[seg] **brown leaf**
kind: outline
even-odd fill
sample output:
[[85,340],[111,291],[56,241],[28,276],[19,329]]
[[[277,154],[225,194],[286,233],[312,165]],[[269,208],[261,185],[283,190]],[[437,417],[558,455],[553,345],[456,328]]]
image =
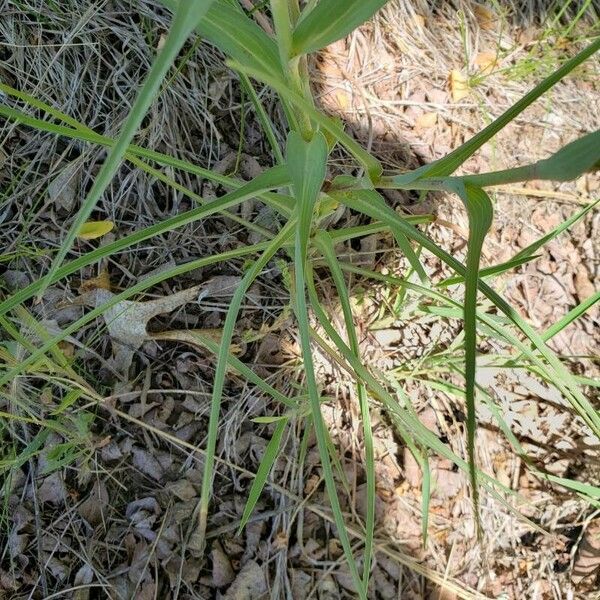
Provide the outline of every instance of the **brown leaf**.
[[66,211],[70,212],[73,208],[76,194],[79,187],[81,176],[81,169],[82,164],[81,160],[77,159],[69,164],[52,180],[48,186],[48,196],[51,203],[56,204]]
[[494,11],[490,8],[486,6],[479,4],[474,3],[473,6],[473,12],[480,27],[484,30],[493,30],[495,27],[498,20],[498,17]]
[[591,577],[600,571],[600,520],[596,520],[589,525],[579,545],[572,573],[572,581],[577,584],[583,580]]
[[230,584],[235,578],[235,574],[230,561],[217,540],[213,545],[211,550],[212,568],[212,580],[214,587],[220,588]]
[[[122,301],[105,310],[103,317],[106,323],[109,334],[113,342],[114,365],[117,370],[124,375],[128,374],[134,352],[149,338],[147,331],[147,324],[153,317],[166,313],[171,312],[184,304],[196,301],[201,286],[194,286],[186,290],[146,302]],[[114,297],[113,293],[106,289],[99,288],[81,298],[82,302],[90,303],[97,308],[108,302]]]
[[102,522],[109,500],[108,492],[104,483],[100,480],[96,480],[90,494],[87,499],[80,504],[78,508],[78,512],[88,523],[94,527],[98,525]]
[[577,267],[574,282],[575,289],[580,302],[594,295],[595,291],[595,287],[591,280],[587,268],[581,262]]
[[478,53],[474,60],[475,65],[478,67],[483,74],[488,74],[493,71],[497,64],[497,56],[495,52],[489,51],[483,51]]
[[63,503],[66,497],[66,487],[62,478],[59,472],[55,472],[44,479],[38,491],[38,497],[42,503],[60,504]]
[[133,465],[143,473],[158,481],[161,479],[164,474],[164,470],[159,462],[151,453],[144,449],[138,448],[132,448],[133,458]]
[[82,281],[78,291],[81,294],[92,291],[96,289],[100,289],[111,290],[111,284],[109,275],[108,271],[105,267],[97,277]]
[[207,297],[216,298],[232,296],[241,283],[241,276],[230,276],[224,275],[213,277],[198,286],[197,296],[197,300],[200,301]]
[[437,112],[426,112],[416,118],[415,123],[415,128],[420,129],[426,129],[431,128],[435,126],[437,122],[438,116]]
[[256,561],[250,560],[244,566],[223,597],[223,600],[258,600],[261,596],[267,592],[267,587],[265,577],[263,570]]
[[188,479],[183,479],[168,486],[168,490],[178,498],[183,501],[186,502],[197,496],[197,490]]

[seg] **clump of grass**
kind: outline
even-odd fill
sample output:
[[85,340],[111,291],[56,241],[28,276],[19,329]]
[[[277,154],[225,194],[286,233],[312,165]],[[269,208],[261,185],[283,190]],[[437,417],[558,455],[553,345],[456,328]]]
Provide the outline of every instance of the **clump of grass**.
[[[423,538],[427,535],[429,484],[427,454],[430,450],[450,460],[470,476],[474,511],[477,516],[479,489],[499,497],[503,486],[478,470],[475,449],[477,391],[476,376],[478,338],[491,333],[519,351],[519,359],[544,380],[554,385],[595,435],[600,436],[600,415],[581,390],[579,383],[545,342],[598,301],[598,294],[580,304],[549,331],[540,334],[530,327],[491,285],[490,278],[534,259],[535,250],[565,229],[561,227],[506,262],[480,270],[481,249],[493,219],[493,205],[485,188],[534,179],[570,180],[598,166],[600,159],[600,132],[589,133],[543,161],[502,171],[459,176],[452,174],[480,148],[548,90],[600,49],[598,39],[571,58],[478,134],[445,157],[408,173],[384,173],[380,161],[345,132],[341,124],[316,108],[308,79],[307,56],[350,33],[385,4],[385,0],[322,0],[301,6],[297,0],[272,0],[264,16],[271,16],[274,35],[269,35],[235,3],[227,0],[162,1],[173,14],[171,29],[116,139],[104,136],[35,97],[2,84],[1,91],[13,101],[0,105],[0,115],[22,125],[108,149],[107,157],[45,277],[8,296],[0,305],[1,326],[12,342],[3,346],[0,384],[13,399],[15,381],[29,375],[45,378],[64,393],[64,408],[81,399],[102,400],[92,384],[71,369],[57,344],[115,305],[160,282],[199,267],[241,257],[252,258],[231,300],[218,344],[204,340],[204,345],[217,356],[196,535],[203,544],[209,519],[221,405],[227,369],[232,367],[282,405],[282,415],[275,415],[276,426],[253,485],[241,523],[243,528],[268,478],[291,414],[303,416],[315,433],[333,520],[359,597],[366,600],[373,557],[375,518],[375,473],[370,403],[382,404],[423,470]],[[435,304],[442,314],[463,319],[464,392],[467,408],[468,456],[458,456],[420,422],[400,392],[384,377],[370,372],[361,359],[345,277],[348,272],[387,282]],[[131,144],[148,110],[168,78],[177,56],[194,31],[221,50],[251,99],[272,150],[273,166],[247,184],[187,161]],[[35,344],[11,324],[12,317],[35,329],[35,321],[27,318],[25,304],[68,275],[160,234],[225,211],[251,198],[259,198],[279,215],[282,226],[263,242],[195,260],[152,276],[112,297],[54,336],[38,330]],[[291,275],[287,281],[300,337],[306,393],[287,399],[231,355],[231,345],[240,308],[251,285],[276,255],[285,258]],[[313,345],[325,346],[355,378],[365,444],[367,501],[362,569],[355,557],[336,482],[337,462],[321,412],[322,394],[314,370]],[[198,202],[198,207],[131,234],[65,263],[74,241],[124,160]],[[460,198],[469,216],[468,254],[464,265],[420,230],[413,220],[389,207],[380,193],[380,189],[443,190]],[[329,231],[325,217],[339,204],[377,221],[382,230],[390,232],[419,280],[389,277],[347,263],[335,255],[334,239],[357,237],[371,232],[371,228]],[[318,263],[329,271],[340,296],[347,342],[328,320],[315,285],[314,268]],[[255,89],[253,80],[276,91],[287,120],[288,133],[283,148]],[[222,184],[229,192],[208,203],[160,169],[166,167]],[[354,158],[359,175],[326,180],[329,157],[337,144]],[[64,426],[64,419],[38,419],[31,405],[15,405],[9,419],[31,421],[43,431]],[[530,465],[537,475],[568,488],[593,502],[600,498],[598,487],[540,472]],[[422,251],[433,254],[456,274],[452,280],[433,282],[421,262]],[[462,304],[448,299],[442,291],[451,283],[465,286]],[[4,466],[13,468],[42,444],[31,442]],[[330,340],[322,340],[310,325],[313,313]],[[514,444],[510,430],[497,414],[500,427]],[[485,297],[491,309],[481,307],[480,296]]]

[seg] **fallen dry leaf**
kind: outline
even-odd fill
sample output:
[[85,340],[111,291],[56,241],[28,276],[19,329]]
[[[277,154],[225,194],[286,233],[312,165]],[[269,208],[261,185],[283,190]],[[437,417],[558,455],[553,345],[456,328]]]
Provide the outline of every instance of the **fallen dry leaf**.
[[61,504],[65,501],[67,494],[66,486],[59,472],[57,471],[44,478],[44,479],[38,490],[38,498],[42,503]]
[[454,102],[458,102],[469,95],[469,90],[468,81],[465,75],[460,71],[456,69],[451,71],[449,79],[451,95]]
[[174,495],[181,500],[185,502],[191,500],[197,496],[197,491],[193,484],[187,479],[183,479],[168,486],[168,490]]
[[221,588],[230,584],[235,578],[235,574],[228,556],[224,552],[218,541],[215,541],[212,547],[211,553],[212,565],[212,582],[214,587]]
[[417,27],[421,28],[425,27],[426,22],[426,18],[423,15],[416,13],[413,14],[413,19]]
[[244,566],[223,597],[223,600],[257,600],[263,596],[267,591],[267,587],[265,577],[263,570],[256,561],[250,560]]
[[497,56],[495,52],[489,51],[482,51],[475,57],[474,62],[483,74],[488,74],[493,71],[497,64]]
[[52,180],[48,186],[48,195],[50,202],[59,206],[69,212],[73,209],[76,193],[79,186],[81,175],[81,161],[78,159],[69,164]]
[[[123,375],[127,376],[135,351],[150,337],[146,329],[149,321],[155,316],[170,312],[184,304],[196,301],[200,286],[193,287],[171,295],[145,302],[121,301],[107,309],[103,314],[113,345],[114,368]],[[86,295],[84,301],[90,303],[97,308],[108,302],[114,297],[113,293],[106,289],[99,288]]]
[[498,20],[497,14],[490,8],[481,4],[473,3],[473,12],[478,23],[480,27],[484,30],[493,30],[495,27]]
[[87,499],[78,506],[77,511],[92,527],[99,525],[103,520],[109,501],[109,496],[105,484],[101,481],[97,479]]
[[143,473],[158,481],[160,480],[164,473],[164,469],[156,458],[147,450],[140,448],[132,448],[133,460],[133,465]]
[[79,239],[90,240],[95,239],[103,236],[110,232],[114,227],[113,221],[103,220],[101,221],[91,221],[84,223],[77,236]]
[[89,564],[85,563],[77,572],[74,579],[74,586],[77,587],[82,586],[81,589],[76,589],[73,596],[74,600],[88,600],[90,593],[90,588],[85,587],[92,583],[94,576],[94,572]]
[[583,580],[596,574],[600,571],[600,520],[595,520],[587,528],[585,533],[578,548],[576,558],[573,566],[572,579],[574,583],[579,583]]
[[437,122],[438,116],[437,112],[426,112],[419,116],[418,116],[415,122],[415,128],[420,129],[425,129],[433,127]]
[[224,297],[228,297],[233,295],[240,284],[242,279],[240,276],[235,276],[222,275],[218,276],[215,276],[198,286],[197,299],[200,301],[207,297],[217,298]]

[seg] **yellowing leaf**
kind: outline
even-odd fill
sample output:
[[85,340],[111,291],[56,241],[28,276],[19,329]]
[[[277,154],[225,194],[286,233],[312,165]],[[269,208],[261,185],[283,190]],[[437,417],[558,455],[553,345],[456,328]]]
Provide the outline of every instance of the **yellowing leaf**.
[[490,30],[494,29],[498,18],[496,14],[493,10],[486,6],[479,4],[473,4],[473,12],[480,27],[484,30]]
[[105,220],[103,221],[87,221],[81,228],[77,237],[87,240],[95,239],[101,237],[109,232],[114,228],[114,223],[111,221]]
[[454,102],[458,102],[464,98],[469,95],[469,90],[468,81],[465,75],[460,71],[455,69],[451,71],[449,80],[450,82],[450,87],[452,98]]
[[416,118],[415,124],[415,128],[421,129],[425,129],[433,127],[437,122],[438,115],[437,112],[426,112]]
[[497,64],[497,56],[495,52],[489,51],[481,51],[475,58],[474,62],[477,67],[482,71],[480,72],[487,74],[493,71],[493,70]]

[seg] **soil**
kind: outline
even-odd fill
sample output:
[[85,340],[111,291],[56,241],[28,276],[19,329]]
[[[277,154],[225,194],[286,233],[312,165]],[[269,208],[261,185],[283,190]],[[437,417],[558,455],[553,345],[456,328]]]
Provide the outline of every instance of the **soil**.
[[[8,471],[4,482],[0,598],[226,599],[297,598],[337,599],[357,597],[329,509],[314,437],[299,417],[287,428],[273,472],[245,530],[237,532],[247,495],[275,426],[252,420],[280,411],[274,402],[233,372],[227,379],[217,451],[218,462],[206,549],[194,535],[215,359],[198,345],[161,338],[159,332],[198,329],[218,340],[228,302],[244,271],[243,259],[197,269],[166,281],[134,299],[143,327],[134,349],[123,344],[132,324],[100,318],[62,342],[80,377],[93,383],[102,401],[57,412],[53,377],[39,371],[14,383],[12,396],[0,400],[0,411],[50,420],[57,426],[43,439],[35,427],[7,420],[2,443],[3,460],[9,462],[16,439],[22,448],[38,439],[41,451]],[[427,544],[422,540],[422,473],[385,412],[373,404],[377,478],[377,548],[370,597],[380,599],[524,598],[547,599],[596,598],[600,575],[600,512],[571,491],[533,475],[482,402],[476,443],[480,468],[512,493],[482,493],[480,540],[467,480],[449,461],[430,455],[432,486]],[[469,2],[431,3],[389,3],[374,20],[316,56],[310,68],[319,105],[342,120],[353,135],[376,152],[388,169],[410,169],[445,155],[510,106],[541,78],[547,54],[556,61],[574,54],[590,25],[582,21],[575,36],[541,38],[546,28],[512,5],[503,12]],[[11,42],[0,48],[0,80],[38,97],[102,133],[115,134],[168,24],[168,16],[152,2],[81,3],[55,8],[47,3],[0,1],[0,32]],[[2,243],[10,259],[2,262],[4,289],[19,289],[42,274],[104,157],[99,149],[2,121],[0,172]],[[463,378],[446,368],[458,355],[452,344],[461,332],[460,320],[429,315],[414,297],[394,314],[391,287],[354,278],[349,281],[363,361],[402,386],[422,422],[460,456],[466,452],[464,399],[431,384],[441,380],[460,387]],[[248,180],[270,164],[268,145],[236,81],[215,50],[201,43],[150,113],[138,143]],[[486,339],[478,376],[533,464],[548,473],[597,486],[600,479],[600,445],[558,392],[522,368],[498,369],[492,358],[507,348]],[[213,217],[155,238],[57,284],[27,310],[52,333],[65,328],[96,302],[94,294],[112,294],[171,266],[259,241],[259,236],[228,217]],[[594,210],[537,252],[539,258],[494,280],[494,285],[538,332],[544,331],[597,289],[600,276],[600,212]],[[506,168],[545,157],[579,135],[600,128],[599,62],[594,58],[519,117],[461,168],[469,173]],[[237,326],[236,355],[284,394],[295,396],[303,379],[298,341],[285,284],[285,266],[273,261],[250,291]],[[600,175],[593,173],[560,185],[536,182],[494,190],[495,222],[484,249],[484,265],[505,261],[599,197]],[[351,379],[324,353],[315,348],[320,385],[328,398],[322,409],[347,482],[341,494],[359,558],[366,497],[360,416]],[[80,241],[76,255],[190,208],[192,201],[130,166],[123,167],[96,210],[95,218],[113,220],[116,229],[98,241]],[[408,213],[436,215],[427,232],[451,254],[464,259],[468,222],[460,203],[451,197],[385,193],[389,202]],[[598,380],[600,342],[597,305],[548,342],[578,376]],[[342,248],[352,262],[389,274],[405,275],[407,266],[388,237],[376,234]],[[275,216],[257,201],[244,204],[237,215],[273,229]],[[341,327],[339,304],[325,275],[319,272],[321,295],[335,325]],[[223,189],[205,180],[183,175],[180,183],[206,198],[220,196]],[[449,275],[435,257],[425,255],[423,264],[434,279]],[[267,96],[266,105],[275,122],[283,122],[278,105]],[[337,214],[339,224],[359,224],[354,214]],[[335,169],[346,173],[349,160],[340,153]],[[586,394],[598,407],[597,387],[586,386]],[[447,293],[460,300],[461,290],[455,285]],[[463,91],[461,76],[472,83]]]

